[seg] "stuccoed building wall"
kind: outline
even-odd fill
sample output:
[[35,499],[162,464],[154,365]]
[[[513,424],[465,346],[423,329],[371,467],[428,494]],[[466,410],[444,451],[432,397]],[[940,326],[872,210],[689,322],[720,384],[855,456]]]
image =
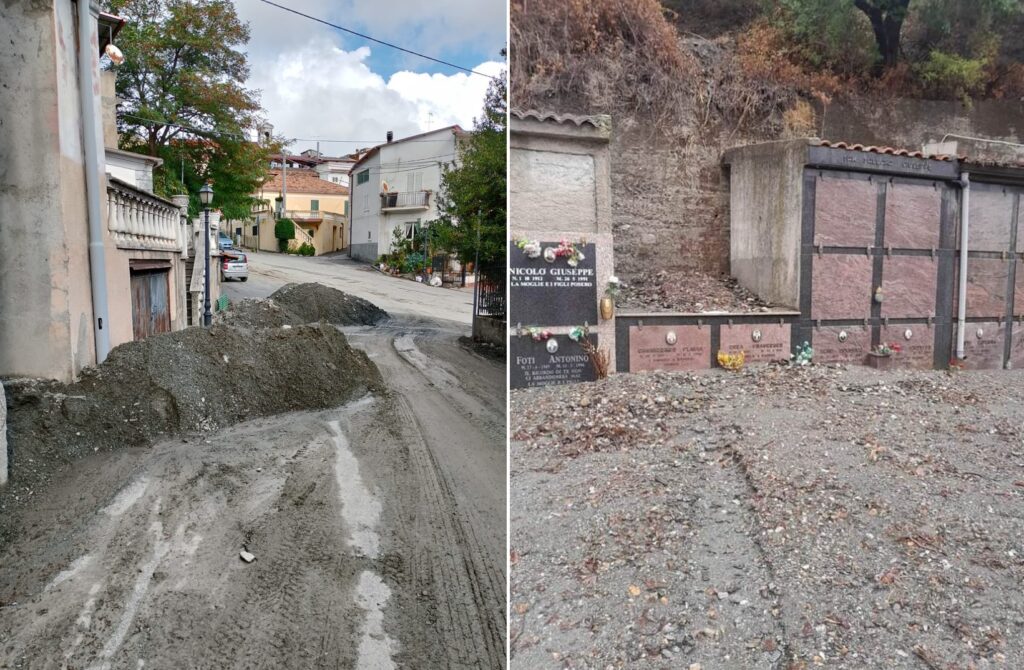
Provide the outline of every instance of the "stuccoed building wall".
[[[4,85],[0,100],[0,158],[0,372],[0,376],[30,376],[70,380],[85,366],[95,362],[89,274],[87,211],[76,44],[75,2],[11,2],[0,4],[0,80]],[[96,105],[99,119],[98,96],[87,103]],[[101,155],[89,159],[102,162]],[[92,41],[97,40],[94,24]]]

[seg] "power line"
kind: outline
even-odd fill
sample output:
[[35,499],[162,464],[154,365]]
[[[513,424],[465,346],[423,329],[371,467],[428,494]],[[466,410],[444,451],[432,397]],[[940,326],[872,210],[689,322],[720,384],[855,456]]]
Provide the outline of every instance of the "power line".
[[165,120],[142,117],[127,113],[119,113],[120,117],[134,119],[146,123],[177,128],[198,134],[220,137],[225,137],[233,139],[237,141],[250,141],[246,137],[232,133],[221,131],[201,129],[196,127],[173,123]]
[[373,42],[381,44],[412,55],[416,56],[467,72],[492,79],[497,79],[497,77],[490,75],[442,60],[383,41],[330,22],[303,13],[291,8],[276,3],[269,0],[260,0],[263,2],[289,12]]

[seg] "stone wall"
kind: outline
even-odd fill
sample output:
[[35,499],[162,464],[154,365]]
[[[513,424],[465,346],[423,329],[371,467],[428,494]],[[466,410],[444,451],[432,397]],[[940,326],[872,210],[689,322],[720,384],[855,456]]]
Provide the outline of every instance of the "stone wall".
[[[714,274],[729,273],[729,185],[722,166],[722,153],[729,147],[781,139],[777,136],[749,136],[726,129],[719,133],[702,133],[695,130],[658,128],[644,120],[623,118],[617,122],[611,146],[613,168],[611,172],[616,269],[625,280],[640,273],[673,272],[701,272]],[[1011,142],[1024,142],[1024,101],[978,101],[969,107],[953,102],[910,100],[864,100],[832,103],[823,115],[819,104],[816,124],[823,139],[871,145],[888,145],[920,150],[925,143],[940,140],[947,134],[996,139]]]

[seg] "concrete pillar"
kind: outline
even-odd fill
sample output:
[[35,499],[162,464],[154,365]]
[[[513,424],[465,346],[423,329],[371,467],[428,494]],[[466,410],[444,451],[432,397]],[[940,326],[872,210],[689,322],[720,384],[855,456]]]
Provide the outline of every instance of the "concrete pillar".
[[7,447],[6,424],[6,415],[7,411],[6,406],[5,392],[1,383],[0,385],[0,486],[6,485],[8,477],[8,462]]

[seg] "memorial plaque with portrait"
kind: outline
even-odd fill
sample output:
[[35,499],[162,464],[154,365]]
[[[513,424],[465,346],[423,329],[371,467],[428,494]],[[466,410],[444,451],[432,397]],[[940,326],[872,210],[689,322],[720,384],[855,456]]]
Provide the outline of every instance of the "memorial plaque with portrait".
[[[554,335],[545,340],[535,340],[529,336],[511,336],[510,341],[510,352],[509,359],[511,388],[525,388],[541,386],[569,384],[596,380],[596,373],[585,351],[567,335]],[[599,337],[595,334],[587,336],[596,348]]]
[[597,294],[596,250],[594,243],[577,245],[584,257],[573,266],[565,256],[546,261],[545,254],[559,247],[559,242],[539,242],[540,254],[534,258],[513,243],[509,251],[509,287],[512,310],[511,321],[522,325],[559,326],[596,325],[598,321]]

